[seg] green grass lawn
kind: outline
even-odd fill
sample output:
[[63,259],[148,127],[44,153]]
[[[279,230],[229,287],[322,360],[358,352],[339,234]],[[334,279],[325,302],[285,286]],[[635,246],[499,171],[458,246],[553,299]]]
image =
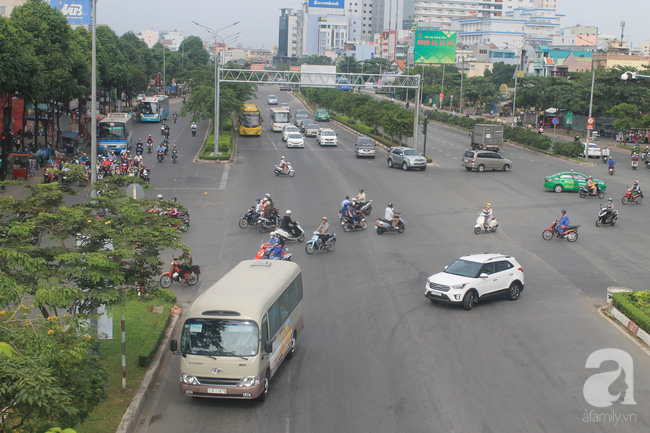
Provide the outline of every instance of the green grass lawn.
[[[138,361],[140,356],[148,356],[156,346],[169,318],[173,304],[167,299],[158,298],[141,300],[136,298],[114,309],[113,340],[104,340],[100,343],[103,362],[109,373],[109,380],[107,390],[108,398],[102,402],[82,424],[75,427],[76,433],[99,433],[114,432],[117,428],[122,417],[136,392],[147,369],[139,366]],[[124,315],[125,319],[126,339],[126,379],[127,389],[122,389],[121,340],[121,319]],[[163,314],[153,313],[153,306],[164,306]]]

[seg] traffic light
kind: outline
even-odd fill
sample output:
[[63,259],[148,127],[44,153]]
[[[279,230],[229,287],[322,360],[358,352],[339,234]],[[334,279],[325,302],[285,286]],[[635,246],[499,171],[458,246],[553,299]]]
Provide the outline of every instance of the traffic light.
[[156,76],[155,81],[156,88],[157,87],[161,87],[161,77],[159,72]]

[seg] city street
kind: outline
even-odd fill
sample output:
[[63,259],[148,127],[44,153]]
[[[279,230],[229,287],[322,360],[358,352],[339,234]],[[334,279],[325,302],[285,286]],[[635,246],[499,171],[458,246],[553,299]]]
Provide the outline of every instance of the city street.
[[[320,147],[314,138],[305,138],[305,149],[287,149],[279,133],[271,132],[267,96],[272,93],[295,109],[304,108],[299,100],[273,86],[259,86],[257,103],[265,120],[261,137],[238,137],[236,159],[233,165],[194,161],[209,122],[200,122],[197,137],[191,137],[188,117],[171,124],[170,142],[180,146],[179,162],[156,163],[154,153],[145,155],[145,164],[152,169],[151,185],[157,188],[146,195],[176,196],[192,215],[192,226],[183,236],[203,274],[197,286],[171,285],[184,308],[241,260],[253,258],[266,235],[255,228],[240,229],[236,223],[256,199],[269,192],[282,215],[287,208],[308,234],[327,216],[338,241],[334,252],[306,255],[303,242],[287,245],[303,272],[305,330],[297,339],[296,357],[285,362],[271,382],[267,402],[194,399],[179,394],[179,358],[166,351],[164,364],[138,425],[138,433],[255,431],[328,433],[335,432],[538,432],[649,431],[650,358],[638,345],[601,317],[596,309],[605,303],[607,286],[623,286],[638,290],[648,288],[645,266],[649,261],[648,204],[622,206],[620,199],[636,178],[644,189],[650,188],[650,169],[631,170],[627,162],[620,163],[614,176],[607,175],[606,165],[596,160],[580,164],[505,144],[500,154],[514,162],[511,172],[469,172],[460,166],[461,155],[469,146],[469,133],[430,122],[427,149],[435,164],[423,172],[387,168],[385,152],[378,150],[376,159],[356,159],[353,152],[356,136],[332,124],[340,139],[338,147]],[[424,296],[424,281],[463,254],[493,251],[514,256],[524,269],[527,285],[516,303],[501,298],[480,303],[472,310],[430,303]],[[637,404],[594,408],[584,400],[583,385],[593,373],[615,370],[615,364],[604,363],[600,370],[584,368],[589,354],[604,347],[625,350],[634,359],[634,396]],[[554,193],[543,188],[544,176],[571,169],[607,181],[606,199],[580,198],[576,192]],[[368,230],[344,233],[336,214],[345,195],[355,195],[360,187],[374,203]],[[540,235],[566,208],[572,224],[581,224],[577,243],[555,239],[545,242]],[[390,201],[406,220],[406,232],[377,236],[373,224]],[[496,233],[476,235],[472,232],[477,214],[490,201],[500,226]],[[597,211],[611,196],[620,215],[617,226],[595,227]],[[296,177],[274,176],[273,169],[283,155],[294,165]],[[161,139],[158,124],[138,124],[135,139],[152,134],[157,145]],[[592,411],[629,417],[619,422],[584,419]],[[622,378],[611,385],[610,394],[626,391]],[[170,111],[181,112],[180,100],[172,100]]]

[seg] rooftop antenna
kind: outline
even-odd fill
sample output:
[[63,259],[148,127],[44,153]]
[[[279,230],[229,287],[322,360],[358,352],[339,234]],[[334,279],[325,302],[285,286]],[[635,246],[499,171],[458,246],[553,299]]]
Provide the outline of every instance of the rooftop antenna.
[[621,29],[621,47],[623,47],[624,35],[625,21],[621,21],[620,23]]

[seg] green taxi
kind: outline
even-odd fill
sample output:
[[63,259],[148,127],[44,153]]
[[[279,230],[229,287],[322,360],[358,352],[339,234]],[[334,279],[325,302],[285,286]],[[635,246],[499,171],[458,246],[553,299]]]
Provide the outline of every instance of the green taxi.
[[327,109],[317,109],[315,113],[315,120],[318,121],[330,121],[330,115]]
[[[558,193],[565,190],[570,191],[579,191],[582,186],[586,186],[588,181],[589,176],[573,171],[566,172],[561,172],[550,176],[546,176],[544,182],[544,187],[553,190]],[[597,179],[593,179],[598,185],[601,191],[606,191],[606,184],[604,181]]]

